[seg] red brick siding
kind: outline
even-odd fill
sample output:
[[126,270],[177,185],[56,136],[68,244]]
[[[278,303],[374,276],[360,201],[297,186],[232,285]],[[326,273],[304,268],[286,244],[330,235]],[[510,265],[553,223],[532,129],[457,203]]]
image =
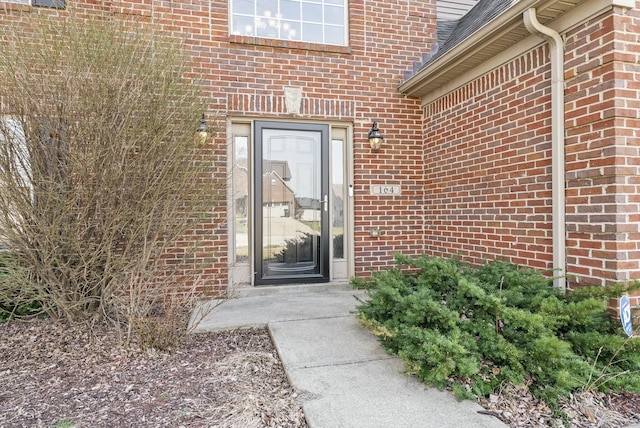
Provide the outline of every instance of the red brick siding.
[[576,28],[567,35],[566,89],[567,214],[568,249],[567,254],[568,271],[578,276],[571,283],[597,285],[640,278],[640,199],[639,195],[640,135],[640,82],[640,15],[637,8],[628,11],[615,9]]
[[551,204],[551,155],[550,76],[547,47],[538,48],[436,100],[424,107],[425,171],[425,247],[431,255],[456,255],[475,263],[497,258],[528,266],[545,269],[552,269]]
[[[475,262],[496,257],[532,267],[551,268],[550,131],[548,54],[543,46],[425,106],[425,216],[427,225],[425,246],[431,254],[456,254]],[[629,10],[615,9],[570,31],[566,36],[565,56],[567,267],[569,285],[581,284],[600,285],[640,278],[640,199],[639,195],[640,100],[640,14],[637,8]]]
[[[357,274],[366,275],[370,270],[391,264],[392,253],[419,254],[422,250],[423,220],[422,211],[423,183],[421,126],[421,113],[418,99],[407,99],[396,90],[405,72],[435,38],[435,1],[365,0],[349,0],[349,47],[337,47],[232,36],[228,35],[228,1],[185,0],[173,1],[150,0],[101,2],[68,0],[67,4],[88,17],[101,7],[122,17],[134,18],[184,40],[194,76],[202,76],[205,95],[211,100],[209,116],[216,115],[222,125],[216,143],[226,148],[225,119],[231,117],[277,118],[285,120],[341,121],[354,127],[354,155],[355,257]],[[227,230],[223,220],[226,207],[214,208],[209,218],[183,241],[184,248],[175,251],[167,257],[188,260],[191,267],[184,268],[184,275],[202,279],[206,287],[226,285],[227,279]],[[299,115],[287,114],[284,105],[284,86],[302,87],[303,105]],[[0,12],[0,25],[18,25],[37,9],[20,7]],[[372,153],[365,138],[373,120],[377,120],[386,142],[381,152]],[[402,185],[402,195],[390,197],[370,197],[370,186],[383,183]],[[370,238],[369,228],[381,228],[381,238]],[[198,248],[194,253],[190,248],[195,242]]]

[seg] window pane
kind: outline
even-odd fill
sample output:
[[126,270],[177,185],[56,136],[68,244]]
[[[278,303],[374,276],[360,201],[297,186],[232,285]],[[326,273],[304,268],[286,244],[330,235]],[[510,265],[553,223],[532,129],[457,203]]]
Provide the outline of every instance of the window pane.
[[254,15],[255,11],[255,0],[235,0],[233,3],[233,14],[239,14]]
[[333,220],[332,225],[333,259],[344,259],[344,215],[345,211],[344,206],[345,201],[344,188],[344,144],[342,140],[333,139],[331,148],[332,152],[332,214]]
[[322,7],[320,4],[316,4],[302,3],[302,17],[303,21],[315,22],[322,23]]
[[278,12],[278,0],[257,0],[257,16],[275,17]]
[[273,38],[279,38],[278,29],[278,20],[274,18],[258,18],[256,21],[256,28],[257,32],[256,35],[260,37]]
[[231,33],[234,34],[251,35],[251,36],[255,35],[254,21],[253,17],[238,16],[234,16],[233,21]]
[[324,24],[331,24],[342,25],[344,22],[344,11],[342,7],[329,6],[325,6],[324,11],[325,12],[324,17]]
[[344,44],[344,30],[342,27],[332,26],[327,26],[325,29],[325,43],[332,44]]
[[323,43],[323,35],[322,31],[323,31],[322,25],[318,24],[308,24],[304,23],[303,26],[302,37],[304,41]]
[[301,10],[301,5],[299,1],[282,0],[281,5],[280,13],[281,13],[283,19],[300,20],[301,15],[300,8]]
[[232,178],[233,182],[233,198],[235,225],[234,224],[235,240],[235,263],[247,263],[249,253],[248,236],[248,188],[249,184],[248,169],[248,137],[244,136],[236,136],[234,139],[234,161]]
[[281,38],[291,40],[301,40],[301,32],[300,28],[301,26],[299,22],[293,21],[282,21],[281,28]]

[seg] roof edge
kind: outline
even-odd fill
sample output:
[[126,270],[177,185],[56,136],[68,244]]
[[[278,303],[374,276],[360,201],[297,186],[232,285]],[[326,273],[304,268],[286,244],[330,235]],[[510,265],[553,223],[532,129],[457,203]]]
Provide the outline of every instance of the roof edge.
[[[528,9],[533,7],[546,9],[555,3],[562,0],[523,0],[516,3],[496,18],[488,23],[459,44],[455,47],[438,58],[432,63],[422,69],[401,84],[398,88],[401,93],[408,95],[414,95],[430,80],[429,76],[438,76],[447,72],[451,68],[464,59],[470,51],[477,50],[491,43],[495,37],[490,37],[493,35],[503,33],[513,27],[522,24],[522,14]],[[634,0],[612,0],[620,2],[624,1],[629,2]]]

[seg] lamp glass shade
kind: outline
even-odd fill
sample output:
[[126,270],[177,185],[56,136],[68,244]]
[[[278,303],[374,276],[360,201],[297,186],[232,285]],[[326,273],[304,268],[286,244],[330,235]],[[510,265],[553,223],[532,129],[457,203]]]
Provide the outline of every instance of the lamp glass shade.
[[377,122],[374,122],[371,129],[368,133],[368,139],[372,150],[376,151],[380,149],[382,145],[384,139],[377,126]]
[[196,137],[200,142],[204,143],[207,139],[209,134],[208,133],[208,129],[206,121],[204,117],[205,116],[203,116],[196,130]]
[[383,138],[381,137],[375,137],[369,139],[370,146],[372,150],[380,150],[381,146],[382,146]]

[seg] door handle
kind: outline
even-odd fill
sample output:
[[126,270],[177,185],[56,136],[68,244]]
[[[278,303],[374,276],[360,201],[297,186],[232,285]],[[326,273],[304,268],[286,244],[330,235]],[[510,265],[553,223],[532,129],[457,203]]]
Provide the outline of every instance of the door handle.
[[322,202],[323,204],[323,208],[326,213],[328,210],[328,195],[324,195],[324,198]]

